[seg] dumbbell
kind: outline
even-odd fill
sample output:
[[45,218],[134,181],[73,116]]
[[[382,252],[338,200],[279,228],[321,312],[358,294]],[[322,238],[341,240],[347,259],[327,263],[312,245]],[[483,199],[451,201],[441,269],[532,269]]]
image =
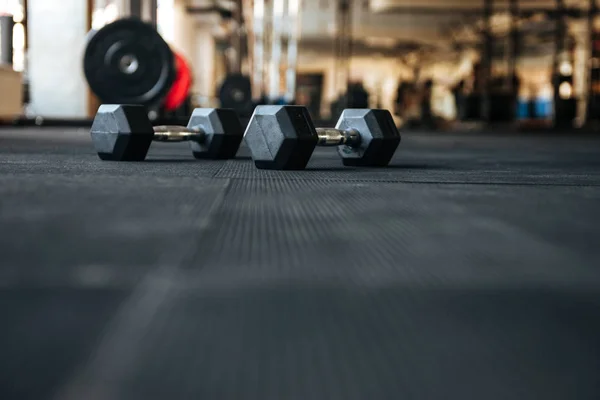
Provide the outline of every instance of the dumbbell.
[[144,161],[152,141],[171,142],[189,141],[193,156],[198,159],[227,159],[235,157],[243,137],[243,129],[240,121],[234,110],[226,109],[198,108],[194,110],[186,127],[180,126],[153,126],[147,115],[146,107],[138,105],[113,105],[108,104],[100,106],[94,119],[90,132],[93,144],[100,159],[112,161]]
[[334,128],[315,128],[308,110],[302,106],[283,106],[267,105],[256,107],[244,135],[245,141],[249,148],[256,167],[262,169],[285,170],[297,170],[305,168],[316,146],[337,146],[337,150],[345,166],[387,166],[402,140],[389,111],[380,109],[345,109]]

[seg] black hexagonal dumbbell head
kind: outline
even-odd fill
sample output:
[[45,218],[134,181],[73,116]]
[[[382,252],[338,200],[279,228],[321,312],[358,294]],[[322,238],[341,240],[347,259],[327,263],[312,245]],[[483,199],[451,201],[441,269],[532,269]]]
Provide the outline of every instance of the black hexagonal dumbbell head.
[[187,126],[188,129],[196,130],[201,129],[205,135],[204,141],[200,142],[191,141],[190,144],[194,157],[198,159],[229,159],[235,157],[243,137],[244,132],[239,118],[234,110],[228,109],[222,109],[198,108],[193,111]]
[[134,105],[101,105],[96,114],[90,132],[94,147],[100,159],[112,161],[140,161],[144,160],[153,139],[153,127],[147,115],[145,107]]
[[378,109],[345,109],[336,124],[336,129],[347,130],[353,129],[359,132],[361,140],[359,146],[352,146],[344,145],[338,146],[338,152],[345,166],[384,166],[388,165],[400,143],[401,138],[392,116],[388,110]]
[[287,106],[263,105],[256,108],[247,127],[244,137],[246,143],[249,147],[256,167],[262,169],[295,170],[305,168],[318,142],[318,137],[312,121],[307,109],[301,106]]

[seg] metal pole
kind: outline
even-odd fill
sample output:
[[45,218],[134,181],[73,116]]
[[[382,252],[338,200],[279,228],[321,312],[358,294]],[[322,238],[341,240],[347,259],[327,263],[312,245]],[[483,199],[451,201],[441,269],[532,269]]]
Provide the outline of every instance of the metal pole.
[[0,64],[5,64],[11,66],[13,65],[13,35],[14,21],[12,15],[0,15]]
[[155,30],[157,28],[158,16],[158,0],[149,0],[149,15],[150,23],[154,26]]
[[24,41],[24,48],[27,53],[28,45],[28,0],[22,0],[23,10],[24,15],[23,24],[25,34]]
[[291,102],[295,100],[297,65],[298,44],[298,40],[300,21],[300,8],[299,6],[300,0],[288,0],[288,10],[289,28],[287,54],[286,86],[286,91],[285,98],[286,102]]
[[516,66],[518,59],[520,55],[518,22],[519,14],[518,0],[510,0],[511,29],[510,36],[510,45],[511,51],[509,60],[508,71],[508,77],[510,81],[510,85],[511,93],[515,93],[518,91],[518,87],[515,87],[517,83],[513,78],[516,74]]
[[566,33],[564,17],[564,0],[556,0],[557,16],[555,23],[555,42],[554,63],[555,71],[557,71],[560,63],[560,57],[565,50],[565,35]]
[[348,88],[350,84],[351,72],[351,66],[353,50],[353,14],[352,3],[350,0],[348,3],[348,8],[346,18],[347,18],[346,25],[346,53],[345,58],[346,92],[348,92]]
[[335,70],[337,91],[341,96],[341,108],[346,108],[348,104],[349,63],[352,37],[351,36],[351,5],[349,0],[338,0],[337,19],[336,52],[335,57],[336,63]]
[[241,50],[242,52],[241,39],[241,26],[239,22],[239,9],[234,12],[234,31],[230,38],[230,50],[234,50],[232,52],[233,56],[229,73],[236,74],[241,74],[242,70],[242,57]]
[[340,9],[338,5],[336,26],[335,49],[335,77],[336,93],[338,97],[342,95],[343,91],[341,83],[341,60],[343,52],[343,43],[342,37],[343,33],[342,20],[340,14]]
[[555,123],[559,116],[560,110],[559,112],[560,96],[560,82],[559,78],[560,74],[559,70],[560,66],[561,58],[565,49],[565,33],[566,33],[564,17],[564,0],[556,0],[557,16],[555,23],[555,43],[553,59],[553,68],[552,72],[554,95],[554,117]]
[[340,70],[341,46],[341,24],[340,9],[341,11],[340,2],[344,0],[339,0],[337,5],[336,12],[336,26],[333,49],[334,53],[334,78],[335,92],[337,96],[341,95],[340,74]]
[[590,53],[588,67],[587,66],[588,76],[588,96],[587,98],[588,104],[586,108],[586,120],[589,121],[596,120],[595,115],[597,105],[596,102],[596,96],[594,92],[594,82],[592,78],[593,62],[596,56],[595,45],[595,40],[596,38],[594,26],[594,21],[598,11],[596,0],[589,0],[588,23],[589,45],[589,49]]
[[253,97],[258,98],[262,97],[264,93],[264,54],[265,50],[264,46],[265,34],[265,0],[254,0],[253,9],[253,28],[252,33],[253,40],[252,51],[253,69],[252,67],[253,76],[252,83]]
[[494,45],[492,28],[493,0],[484,0],[484,43],[483,68],[483,80],[482,84],[483,88],[482,99],[482,110],[481,115],[483,120],[489,122],[491,115],[491,83],[493,54],[493,45]]
[[276,99],[281,95],[280,76],[280,71],[282,55],[282,22],[285,6],[285,0],[273,0],[272,15],[271,55],[269,71],[269,96],[271,101]]
[[264,53],[262,75],[263,73],[263,86],[261,94],[264,99],[268,99],[270,94],[270,80],[272,49],[273,40],[272,33],[272,26],[273,6],[274,0],[264,0],[264,16],[262,21],[263,27],[263,34],[262,38],[263,42],[263,55]]
[[143,8],[142,0],[129,0],[129,14],[131,17],[135,17],[141,19],[143,19]]

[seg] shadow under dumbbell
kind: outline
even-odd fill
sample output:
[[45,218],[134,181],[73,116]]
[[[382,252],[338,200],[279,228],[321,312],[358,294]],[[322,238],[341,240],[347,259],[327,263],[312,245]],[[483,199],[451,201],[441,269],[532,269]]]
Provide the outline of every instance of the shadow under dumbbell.
[[294,171],[303,171],[324,172],[342,172],[355,173],[355,171],[360,169],[361,168],[343,167],[327,167],[309,166],[302,170],[291,170]]
[[147,159],[142,162],[151,163],[198,163],[201,161],[194,159],[173,158],[158,158],[154,159]]
[[455,168],[447,166],[440,165],[424,164],[413,163],[411,164],[391,164],[384,167],[373,167],[379,169],[405,169],[426,170],[451,170]]
[[253,159],[249,156],[242,156],[240,157],[236,157],[232,159],[212,159],[208,160],[189,158],[148,158],[144,160],[144,162],[161,163],[199,163],[209,161],[214,162],[237,161],[250,161]]
[[354,173],[362,171],[376,171],[397,170],[452,170],[453,168],[447,166],[430,164],[408,163],[400,163],[398,164],[392,164],[385,166],[332,166],[308,165],[304,170],[317,171],[330,171]]

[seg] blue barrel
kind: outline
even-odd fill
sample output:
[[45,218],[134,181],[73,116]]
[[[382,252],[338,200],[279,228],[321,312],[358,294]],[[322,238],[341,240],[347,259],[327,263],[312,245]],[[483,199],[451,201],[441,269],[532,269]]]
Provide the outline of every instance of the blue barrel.
[[517,104],[517,119],[525,120],[526,119],[548,119],[552,118],[553,114],[553,103],[552,99],[537,97],[539,98],[531,99],[519,98]]
[[529,99],[519,98],[517,101],[517,120],[525,120],[531,118],[529,111]]
[[553,114],[553,103],[552,99],[544,98],[536,98],[535,101],[535,111],[536,115],[534,116],[538,119],[547,119],[552,118]]

